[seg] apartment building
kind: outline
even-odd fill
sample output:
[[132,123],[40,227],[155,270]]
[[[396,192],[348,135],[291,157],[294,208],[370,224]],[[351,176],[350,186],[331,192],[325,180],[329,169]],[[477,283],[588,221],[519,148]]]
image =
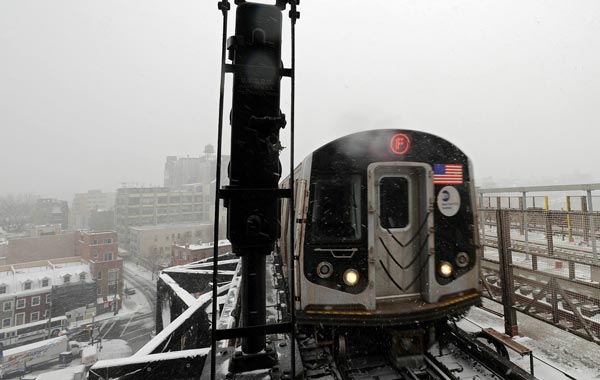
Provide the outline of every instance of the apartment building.
[[83,231],[78,233],[78,238],[76,242],[75,254],[80,257],[88,263],[92,276],[97,282],[97,297],[102,298],[121,297],[123,289],[123,260],[118,255],[118,250],[117,233],[113,231],[98,232],[88,231]]
[[67,311],[96,302],[96,286],[91,274],[88,263],[76,257],[0,266],[0,323],[3,328],[33,322],[55,316],[64,315]]
[[[106,193],[99,190],[90,190],[85,193],[78,193],[74,195],[71,211],[71,216],[70,220],[72,229],[80,230],[95,229],[91,227],[94,212],[109,212],[113,209],[115,201],[115,193]],[[114,229],[114,227],[109,225],[102,225],[104,230]]]
[[131,251],[129,232],[130,227],[182,223],[207,223],[211,218],[211,212],[214,208],[210,201],[210,184],[193,184],[177,189],[172,189],[164,187],[136,188],[121,188],[117,190],[115,210],[115,222],[119,240],[119,246]]
[[211,223],[181,223],[177,224],[166,224],[162,225],[129,227],[130,235],[130,253],[143,263],[151,267],[159,265],[169,265],[171,261],[171,248],[173,244],[187,245],[212,239],[213,227]]

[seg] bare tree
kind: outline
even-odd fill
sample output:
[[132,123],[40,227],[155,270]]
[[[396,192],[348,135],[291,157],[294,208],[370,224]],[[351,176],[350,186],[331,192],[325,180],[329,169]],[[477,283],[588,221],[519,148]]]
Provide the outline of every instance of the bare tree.
[[0,197],[0,226],[6,231],[17,232],[21,232],[26,224],[32,223],[35,205],[38,198],[36,195],[30,194],[19,194],[17,195],[9,194],[4,196]]

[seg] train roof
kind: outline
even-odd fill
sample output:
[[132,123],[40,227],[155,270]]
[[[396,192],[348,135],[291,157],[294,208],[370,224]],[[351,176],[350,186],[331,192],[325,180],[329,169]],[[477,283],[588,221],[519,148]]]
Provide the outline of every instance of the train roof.
[[313,152],[313,165],[322,166],[329,164],[334,160],[341,159],[376,162],[397,161],[438,163],[455,163],[468,164],[468,158],[465,153],[449,141],[435,135],[419,131],[404,129],[379,129],[375,130],[363,131],[341,137],[322,146]]

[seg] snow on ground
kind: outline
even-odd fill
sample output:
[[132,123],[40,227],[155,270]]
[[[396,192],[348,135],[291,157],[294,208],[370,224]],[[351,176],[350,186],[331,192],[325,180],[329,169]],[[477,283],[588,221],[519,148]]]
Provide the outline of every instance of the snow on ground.
[[126,270],[135,273],[139,277],[147,281],[156,282],[157,278],[157,274],[155,272],[154,274],[146,268],[140,264],[138,265],[135,261],[125,260],[124,259],[123,264]]
[[68,367],[66,368],[40,374],[36,378],[36,380],[70,380],[74,379],[76,374],[80,373],[81,374],[85,374],[86,372],[84,365],[79,365],[72,367]]
[[101,348],[98,354],[98,359],[103,360],[118,359],[128,357],[132,355],[132,351],[128,344],[125,340],[117,339],[109,339],[107,340],[102,340]]
[[[151,310],[151,306],[144,294],[137,290],[136,293],[131,295],[124,294],[123,297],[121,310],[117,313],[122,316],[138,312],[141,313],[153,312],[155,310]],[[125,280],[125,285],[127,288],[131,288],[135,289],[136,287],[132,284]]]
[[[81,363],[81,358],[77,356],[69,365],[69,367],[63,368],[57,363],[47,368],[37,370],[32,372],[31,375],[38,376],[37,379],[48,380],[71,380],[74,374],[81,371],[82,364]],[[132,355],[132,350],[125,340],[117,339],[107,339],[102,341],[101,346],[97,345],[98,353],[98,360],[107,360],[124,358]]]
[[[514,339],[534,352],[535,378],[544,379],[561,379],[557,372],[542,362],[547,362],[579,380],[593,380],[600,379],[600,346],[562,330],[518,312],[517,316],[519,331],[519,336]],[[480,328],[491,327],[500,332],[504,332],[504,322],[502,318],[478,308],[472,308],[466,318],[459,323],[460,327],[468,331],[479,331]],[[512,361],[529,372],[529,356],[521,357],[517,354],[509,350]],[[492,301],[483,299],[484,306],[497,311],[502,311],[502,306]]]

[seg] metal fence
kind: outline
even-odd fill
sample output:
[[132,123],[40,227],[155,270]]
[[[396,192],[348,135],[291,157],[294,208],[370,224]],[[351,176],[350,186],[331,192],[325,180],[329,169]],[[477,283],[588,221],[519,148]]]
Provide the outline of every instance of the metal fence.
[[557,211],[533,209],[510,209],[482,208],[479,212],[480,231],[484,247],[481,270],[481,280],[484,295],[503,304],[506,332],[514,336],[518,330],[516,310],[600,344],[600,261],[598,255],[597,239],[599,238],[600,214],[586,211]]

